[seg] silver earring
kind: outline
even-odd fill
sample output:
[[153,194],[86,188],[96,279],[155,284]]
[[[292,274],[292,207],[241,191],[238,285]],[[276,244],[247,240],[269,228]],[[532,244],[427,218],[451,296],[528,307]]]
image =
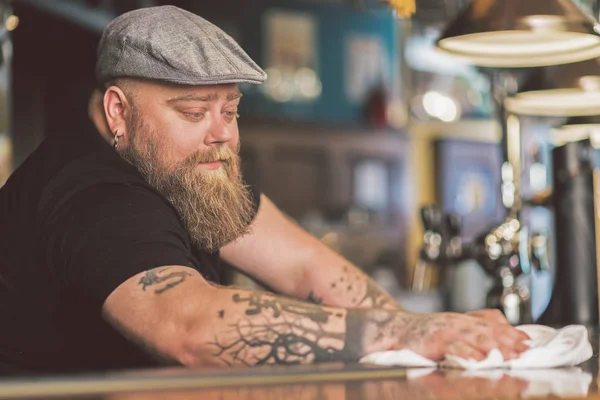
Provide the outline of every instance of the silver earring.
[[114,142],[113,146],[115,150],[118,148],[118,140],[119,142],[118,130],[116,130],[115,133],[114,138]]

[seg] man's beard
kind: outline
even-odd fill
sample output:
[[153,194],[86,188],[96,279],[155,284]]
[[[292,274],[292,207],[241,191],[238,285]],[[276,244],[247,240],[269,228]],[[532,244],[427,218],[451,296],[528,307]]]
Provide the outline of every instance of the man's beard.
[[[204,251],[215,252],[224,245],[233,241],[249,231],[249,226],[254,214],[251,194],[242,181],[239,156],[226,145],[204,151],[195,152],[177,166],[170,168],[163,166],[159,161],[158,154],[160,150],[154,142],[142,138],[156,137],[155,133],[142,122],[135,111],[130,120],[129,146],[118,152],[124,159],[135,165],[147,182],[161,193],[172,204],[179,214],[194,246]],[[218,170],[203,172],[197,168],[200,163],[212,162],[218,160],[222,162]],[[137,135],[140,144],[135,140]]]

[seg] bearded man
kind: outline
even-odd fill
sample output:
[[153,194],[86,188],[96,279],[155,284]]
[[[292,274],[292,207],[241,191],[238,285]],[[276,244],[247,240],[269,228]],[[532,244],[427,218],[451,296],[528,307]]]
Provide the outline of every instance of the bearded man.
[[[468,315],[448,313],[422,315],[407,312],[361,271],[287,219],[268,198],[244,182],[239,169],[238,107],[242,97],[238,83],[261,84],[267,76],[227,34],[201,17],[172,6],[138,9],[116,18],[105,29],[99,45],[96,73],[100,89],[90,99],[89,112],[95,133],[67,132],[45,141],[12,176],[0,192],[0,361],[7,371],[19,373],[74,372],[145,367],[168,364],[190,366],[286,364],[332,361],[355,362],[372,351],[408,348],[434,360],[450,354],[481,359],[495,347],[510,359],[526,349],[526,336],[509,325],[500,314],[490,310]],[[267,285],[274,293],[223,286],[221,258]]]

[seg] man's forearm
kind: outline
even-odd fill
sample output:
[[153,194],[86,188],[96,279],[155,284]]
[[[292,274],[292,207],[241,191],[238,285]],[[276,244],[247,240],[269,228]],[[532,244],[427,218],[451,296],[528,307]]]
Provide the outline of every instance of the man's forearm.
[[336,254],[325,254],[320,257],[315,257],[306,268],[306,279],[302,284],[301,292],[306,293],[305,299],[316,304],[348,308],[368,308],[401,309],[397,301],[378,285],[374,280],[348,261]]
[[408,322],[408,317],[395,311],[346,309],[321,306],[277,296],[269,293],[236,289],[220,288],[212,303],[220,305],[214,309],[211,321],[199,320],[188,352],[189,360],[184,363],[194,365],[205,364],[250,365],[277,364],[294,364],[333,361],[354,362],[370,352],[391,348],[396,338],[395,331]]
[[362,272],[343,257],[329,248],[280,212],[266,196],[262,196],[260,210],[252,226],[252,233],[243,237],[221,249],[221,256],[231,264],[258,280],[274,291],[298,299],[329,306],[367,308],[399,308],[398,303]]
[[206,282],[197,271],[185,266],[164,266],[133,276],[114,290],[104,303],[103,312],[105,319],[126,336],[163,360],[175,361],[187,366],[289,364],[331,361],[357,361],[363,356],[376,351],[406,348],[433,360],[442,359],[447,353],[466,358],[482,359],[493,349],[499,349],[508,360],[528,348],[522,341],[529,338],[503,321],[449,313],[419,315],[400,310],[388,310],[380,308],[342,308],[328,307],[290,299],[263,292],[215,286]]

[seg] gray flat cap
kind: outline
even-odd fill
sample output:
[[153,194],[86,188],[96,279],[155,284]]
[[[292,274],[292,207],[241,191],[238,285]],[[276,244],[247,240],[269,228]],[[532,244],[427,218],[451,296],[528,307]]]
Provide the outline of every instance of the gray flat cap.
[[232,38],[215,25],[197,15],[173,6],[161,6],[138,9],[124,14],[111,21],[105,28],[97,50],[96,78],[100,84],[114,79],[126,77],[157,80],[186,85],[208,85],[230,83],[263,83],[266,79],[266,74],[244,51]]

